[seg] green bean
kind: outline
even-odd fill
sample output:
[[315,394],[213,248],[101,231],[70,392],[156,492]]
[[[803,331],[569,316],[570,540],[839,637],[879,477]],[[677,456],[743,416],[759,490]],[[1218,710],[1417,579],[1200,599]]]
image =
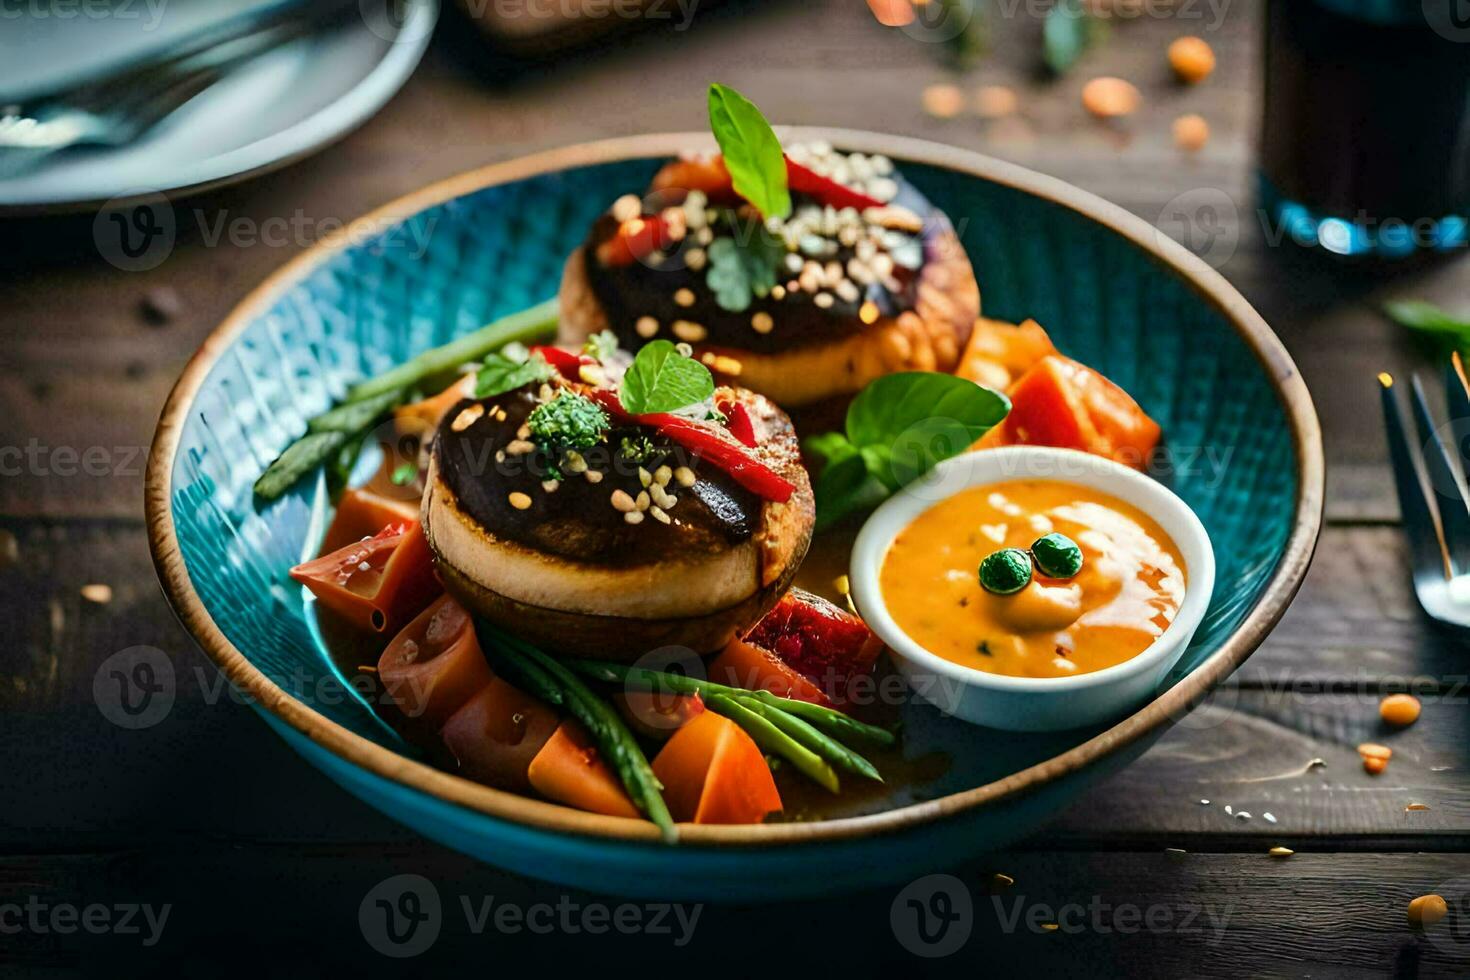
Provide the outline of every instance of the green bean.
[[798,770],[831,792],[836,794],[840,789],[838,776],[829,763],[785,732],[769,718],[728,695],[712,695],[705,703],[709,709],[734,721],[763,750],[790,761]]
[[681,675],[599,661],[570,660],[570,666],[595,679],[611,682],[632,683],[644,688],[668,690],[673,693],[692,694],[697,693],[706,698],[718,694],[754,699],[802,718],[834,737],[850,737],[885,746],[894,744],[896,738],[892,732],[859,721],[831,708],[794,699],[778,697],[768,691],[744,689]]
[[335,456],[347,443],[350,437],[346,432],[329,431],[325,432],[310,432],[294,442],[276,459],[256,481],[253,488],[256,496],[266,501],[280,497],[305,476]]
[[735,698],[741,704],[764,717],[787,735],[827,761],[859,775],[880,782],[884,782],[877,769],[866,759],[802,719],[756,699],[755,698]]
[[308,432],[332,432],[357,433],[376,424],[380,417],[404,401],[410,392],[404,388],[394,388],[368,398],[345,403],[312,418],[308,423]]
[[472,333],[420,354],[403,364],[375,377],[360,383],[349,390],[346,402],[356,402],[395,389],[417,386],[427,379],[450,371],[464,364],[476,361],[512,342],[530,342],[551,339],[558,323],[558,299],[553,299],[497,320]]
[[671,844],[677,840],[677,831],[661,794],[662,786],[653,772],[641,748],[616,711],[592,691],[567,667],[531,644],[484,623],[481,628],[499,644],[499,653],[522,668],[527,661],[532,669],[525,673],[539,678],[538,684],[554,685],[560,692],[560,703],[587,728],[601,752],[613,765],[633,801],[659,828],[665,841]]

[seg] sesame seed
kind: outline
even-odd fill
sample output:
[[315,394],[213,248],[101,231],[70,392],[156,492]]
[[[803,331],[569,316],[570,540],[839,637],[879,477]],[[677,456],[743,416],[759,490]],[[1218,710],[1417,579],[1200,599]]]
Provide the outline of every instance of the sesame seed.
[[857,287],[851,280],[843,279],[837,283],[835,289],[839,298],[848,303],[856,302],[860,298],[860,293]]
[[532,502],[530,496],[522,492],[513,492],[508,495],[508,500],[511,506],[519,510],[526,510],[531,506]]
[[497,450],[495,455],[495,459],[497,463],[501,463],[505,462],[506,454],[504,450]]
[[623,518],[626,523],[633,525],[639,524],[643,521],[644,517],[643,513],[635,510],[623,513]]
[[792,273],[800,273],[803,268],[803,262],[801,256],[794,253],[786,254],[784,262],[787,270]]
[[640,200],[636,195],[626,194],[615,200],[610,210],[613,217],[620,222],[630,221],[639,217],[642,212],[642,205]]
[[519,439],[528,439],[531,433],[529,425],[523,424],[517,429],[516,436]]
[[691,487],[695,484],[697,478],[693,470],[686,466],[681,466],[674,470],[674,478],[679,485],[686,488]]
[[665,491],[662,486],[655,484],[649,488],[650,496],[654,504],[663,507],[671,506],[672,502],[669,496]]
[[596,470],[588,469],[585,474],[585,478],[589,484],[596,484],[601,482],[604,476],[603,472]]
[[552,400],[554,393],[549,384],[543,383],[538,390],[538,400],[544,403]]
[[707,329],[700,324],[684,320],[678,320],[673,323],[671,328],[674,334],[682,340],[693,343],[703,341],[707,335]]
[[676,352],[683,357],[691,357],[693,352],[692,347],[687,343],[682,342],[675,345]]
[[541,482],[542,490],[548,493],[556,492],[560,485],[559,481],[553,479],[549,479]]
[[651,503],[650,497],[647,491],[641,491],[636,499],[635,504],[638,510],[643,511],[648,509]]
[[458,414],[451,424],[451,429],[455,432],[462,432],[481,418],[484,414],[485,410],[483,405],[476,403],[465,408]]
[[687,288],[679,288],[674,295],[674,302],[681,307],[690,307],[694,305],[696,297],[693,291]]
[[626,513],[634,510],[636,506],[634,499],[628,493],[621,489],[615,489],[612,493],[610,499],[610,503],[617,510]]
[[109,585],[100,583],[93,583],[82,586],[80,590],[81,596],[88,601],[100,605],[104,605],[110,602],[113,596],[113,590]]
[[641,485],[646,488],[651,484],[653,477],[645,468],[640,466],[637,470],[637,472]]
[[703,249],[697,248],[693,248],[688,251],[685,256],[686,264],[691,271],[700,271],[705,267],[707,260],[707,254]]
[[782,285],[778,284],[771,287],[770,294],[773,300],[779,301],[785,298],[786,292],[786,288]]
[[660,507],[654,506],[649,511],[654,518],[665,524],[671,524],[671,519]]
[[672,477],[672,471],[670,467],[666,465],[661,465],[653,472],[653,480],[660,486],[666,486]]
[[814,298],[814,302],[817,307],[825,309],[832,307],[834,303],[834,299],[832,295],[825,292],[820,292]]
[[605,375],[601,366],[596,364],[583,364],[579,366],[578,372],[580,380],[588,385],[597,386],[602,384],[605,379]]
[[761,334],[767,334],[774,328],[774,321],[770,314],[764,311],[759,311],[752,315],[751,323],[752,329]]
[[533,451],[535,447],[534,443],[523,439],[517,439],[509,443],[506,447],[506,452],[511,455],[522,455]]
[[646,338],[653,338],[658,332],[659,328],[659,324],[657,320],[650,316],[642,316],[636,321],[635,328],[636,333],[641,337]]
[[695,235],[695,239],[701,246],[708,246],[713,240],[713,231],[707,227],[700,227]]
[[575,451],[567,451],[565,464],[568,471],[574,474],[580,474],[587,471],[588,465],[583,457]]

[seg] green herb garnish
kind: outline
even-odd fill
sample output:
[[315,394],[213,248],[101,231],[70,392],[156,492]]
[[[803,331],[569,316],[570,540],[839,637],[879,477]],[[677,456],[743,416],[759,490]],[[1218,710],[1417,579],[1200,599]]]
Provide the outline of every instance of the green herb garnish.
[[588,448],[597,444],[609,425],[608,416],[599,406],[584,396],[564,390],[550,401],[537,406],[528,416],[527,425],[536,441],[545,448],[557,450]]
[[615,354],[619,348],[619,343],[616,335],[610,330],[605,329],[588,337],[583,346],[583,352],[598,361],[604,363]]
[[779,141],[772,128],[756,106],[741,94],[726,86],[714,82],[708,90],[708,106],[711,129],[719,145],[735,191],[758,210],[764,218],[786,218],[792,211],[785,157]]
[[390,479],[393,484],[399,486],[406,486],[412,484],[418,477],[418,466],[412,462],[405,462],[398,465],[392,472]]
[[720,307],[731,312],[744,312],[756,298],[764,298],[776,284],[781,261],[786,253],[784,244],[757,227],[748,235],[715,239],[706,249],[708,260],[706,282]]
[[1031,553],[1019,548],[1005,548],[992,553],[982,560],[978,568],[978,577],[980,585],[989,592],[999,595],[1009,595],[1019,592],[1031,582],[1033,573]]
[[879,378],[867,386],[849,406],[844,433],[829,433],[806,440],[803,447],[807,454],[825,464],[816,487],[817,527],[824,527],[849,514],[869,509],[907,484],[924,475],[940,461],[962,453],[1010,412],[1010,400],[1004,395],[957,376],[934,372],[903,372]]
[[619,397],[624,409],[634,415],[670,412],[708,399],[714,393],[714,381],[709,369],[697,361],[680,353],[672,341],[654,340],[639,350],[623,379]]
[[619,455],[628,461],[640,464],[648,463],[660,455],[658,450],[645,434],[632,437],[624,437],[620,440]]
[[476,379],[475,398],[487,398],[520,388],[528,384],[546,381],[553,376],[554,370],[540,354],[532,354],[520,360],[502,353],[492,353],[486,357]]
[[1074,540],[1065,535],[1053,532],[1042,536],[1032,543],[1030,551],[1036,568],[1043,576],[1054,579],[1070,579],[1080,572],[1083,562],[1083,556],[1080,548]]

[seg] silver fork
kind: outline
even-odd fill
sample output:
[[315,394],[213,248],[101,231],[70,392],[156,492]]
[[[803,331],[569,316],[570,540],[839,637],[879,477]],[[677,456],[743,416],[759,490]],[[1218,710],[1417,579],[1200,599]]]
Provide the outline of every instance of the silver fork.
[[1470,629],[1470,511],[1464,472],[1470,461],[1470,388],[1459,352],[1454,353],[1444,372],[1449,421],[1436,428],[1418,375],[1412,377],[1410,399],[1418,438],[1411,440],[1400,410],[1392,376],[1379,374],[1386,430],[1403,523],[1409,539],[1416,596],[1426,613],[1441,623]]
[[296,0],[228,19],[199,31],[180,41],[169,54],[57,91],[0,106],[0,171],[12,174],[32,166],[54,152],[81,145],[119,146],[133,141],[240,64],[318,29],[356,5],[349,0]]

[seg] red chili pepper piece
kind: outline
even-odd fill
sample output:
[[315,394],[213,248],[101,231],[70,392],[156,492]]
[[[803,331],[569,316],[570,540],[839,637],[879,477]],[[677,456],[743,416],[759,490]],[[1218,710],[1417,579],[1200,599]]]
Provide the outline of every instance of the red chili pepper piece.
[[743,447],[725,438],[719,431],[697,422],[667,413],[632,415],[623,408],[616,392],[608,389],[592,389],[589,393],[607,412],[615,422],[647,425],[688,451],[697,455],[728,474],[744,487],[765,499],[780,503],[789,500],[796,486],[747,453]]
[[561,375],[569,380],[577,380],[579,376],[579,367],[585,363],[593,363],[591,358],[584,358],[571,352],[552,346],[538,345],[529,349],[532,354],[538,354]]
[[726,401],[716,405],[721,413],[725,415],[727,420],[726,428],[739,442],[748,447],[755,447],[757,443],[752,422],[744,405],[740,403]]
[[840,210],[847,207],[855,208],[860,212],[869,208],[883,207],[882,202],[821,175],[786,157],[789,190],[811,195],[820,203]]

